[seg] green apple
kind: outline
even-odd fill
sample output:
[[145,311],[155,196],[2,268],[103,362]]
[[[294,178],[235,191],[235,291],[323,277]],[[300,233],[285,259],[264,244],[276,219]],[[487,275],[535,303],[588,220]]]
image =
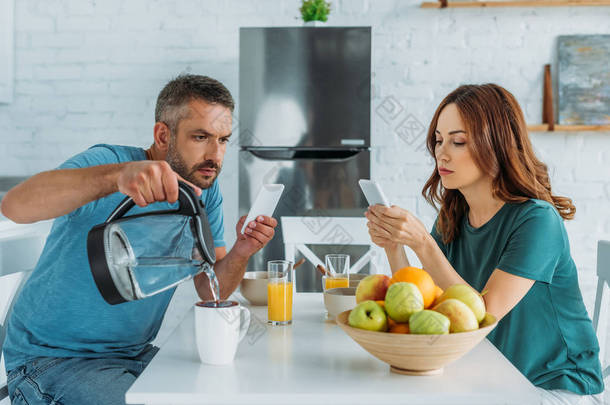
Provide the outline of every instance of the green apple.
[[437,300],[436,305],[447,299],[452,298],[457,299],[467,305],[471,309],[479,324],[484,319],[486,311],[484,300],[479,293],[467,284],[456,284],[447,288]]
[[449,334],[450,320],[442,314],[438,312],[430,310],[422,310],[412,315],[409,320],[410,333],[415,334]]
[[479,325],[475,316],[471,309],[461,301],[453,298],[448,298],[437,305],[432,309],[446,316],[450,321],[450,333],[464,332],[471,331],[478,329]]
[[348,324],[353,327],[373,331],[387,331],[387,318],[383,309],[379,304],[372,300],[367,300],[356,305],[351,311],[348,318]]
[[389,287],[385,297],[385,308],[388,315],[395,321],[401,323],[408,322],[411,315],[424,309],[424,302],[422,294],[415,284],[407,282],[398,282],[393,284]]
[[361,280],[358,285],[356,291],[356,302],[359,303],[367,300],[371,300],[375,301],[384,299],[389,285],[390,279],[388,276],[381,274],[373,274],[375,275],[370,275]]

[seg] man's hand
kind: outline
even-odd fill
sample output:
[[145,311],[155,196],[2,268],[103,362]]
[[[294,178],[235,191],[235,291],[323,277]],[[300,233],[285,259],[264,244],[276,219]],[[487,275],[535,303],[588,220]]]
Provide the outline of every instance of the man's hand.
[[[249,258],[267,244],[273,237],[275,233],[274,229],[277,225],[277,221],[273,217],[259,216],[247,226],[243,234],[240,233],[247,216],[241,217],[236,226],[237,239],[232,249],[224,256],[218,258],[214,270],[219,280],[221,299],[227,299],[238,286],[243,277]],[[212,299],[208,281],[206,275],[199,275],[195,277],[195,285],[200,298],[204,300]]]
[[261,249],[274,237],[275,232],[274,230],[277,225],[277,220],[271,217],[263,216],[258,216],[255,221],[250,222],[247,226],[243,234],[241,232],[246,216],[242,216],[238,222],[236,228],[237,240],[233,248],[243,257],[247,257],[248,258]]
[[[236,226],[237,239],[232,249],[223,257],[218,259],[215,265],[214,270],[219,280],[221,299],[227,299],[238,286],[244,275],[249,258],[267,244],[273,237],[275,233],[274,229],[277,225],[277,221],[273,217],[259,216],[247,226],[243,234],[240,233],[247,216],[242,216]],[[195,285],[199,295],[202,300],[208,300],[212,298],[207,277],[204,275],[199,275],[195,277]]]
[[141,161],[131,162],[125,165],[119,174],[117,181],[118,191],[132,198],[138,206],[143,207],[151,203],[159,201],[167,201],[173,204],[178,198],[178,179],[190,185],[199,197],[202,192],[200,188],[185,180],[172,170],[168,162],[156,160],[157,161]]

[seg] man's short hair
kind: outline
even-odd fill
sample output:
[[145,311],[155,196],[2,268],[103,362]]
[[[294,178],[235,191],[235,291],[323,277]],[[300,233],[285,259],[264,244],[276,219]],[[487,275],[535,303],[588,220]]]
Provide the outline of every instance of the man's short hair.
[[157,99],[155,114],[155,121],[165,123],[174,135],[178,128],[179,121],[187,117],[189,111],[187,107],[188,102],[194,99],[199,99],[212,104],[219,104],[229,108],[232,113],[234,110],[234,101],[232,95],[224,85],[218,81],[209,77],[200,75],[184,74],[177,77],[169,82],[161,91]]

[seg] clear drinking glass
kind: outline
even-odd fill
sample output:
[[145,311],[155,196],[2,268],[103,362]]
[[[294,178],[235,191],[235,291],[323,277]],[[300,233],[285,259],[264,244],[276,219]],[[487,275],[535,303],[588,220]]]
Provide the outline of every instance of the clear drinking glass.
[[346,254],[327,254],[325,257],[325,266],[328,274],[322,278],[323,282],[323,290],[325,291],[332,288],[349,287],[349,278],[350,256]]
[[284,325],[292,323],[293,287],[292,270],[293,262],[282,260],[268,261],[268,282],[267,286],[268,300],[268,323],[275,325]]

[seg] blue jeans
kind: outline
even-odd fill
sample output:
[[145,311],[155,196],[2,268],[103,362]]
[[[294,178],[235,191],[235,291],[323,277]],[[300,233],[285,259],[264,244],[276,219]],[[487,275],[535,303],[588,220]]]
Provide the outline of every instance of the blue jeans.
[[133,358],[58,358],[44,357],[35,359],[10,371],[7,377],[8,387],[12,405],[112,405],[125,404],[125,393],[152,359],[159,349],[149,344],[141,354]]

